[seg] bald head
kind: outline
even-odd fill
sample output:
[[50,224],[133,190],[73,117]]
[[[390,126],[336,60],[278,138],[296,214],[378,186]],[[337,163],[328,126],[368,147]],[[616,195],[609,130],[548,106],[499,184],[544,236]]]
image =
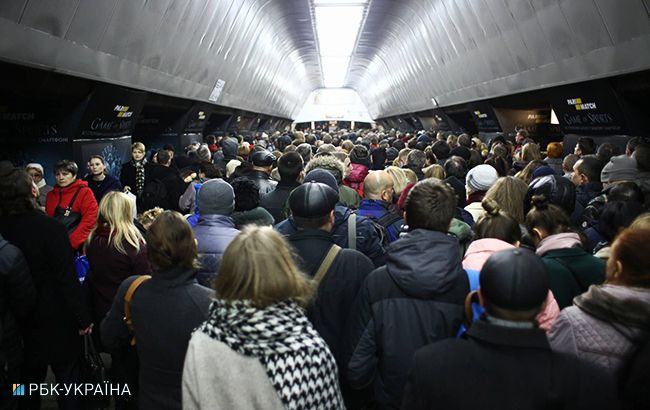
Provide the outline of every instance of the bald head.
[[366,177],[364,181],[364,195],[365,199],[380,200],[391,202],[393,195],[393,178],[385,171],[371,171]]

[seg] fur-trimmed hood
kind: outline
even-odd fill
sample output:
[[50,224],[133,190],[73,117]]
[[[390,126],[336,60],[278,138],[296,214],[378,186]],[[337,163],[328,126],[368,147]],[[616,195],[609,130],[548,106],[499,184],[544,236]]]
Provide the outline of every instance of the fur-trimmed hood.
[[314,169],[323,169],[328,171],[332,173],[336,179],[339,186],[342,182],[345,169],[345,166],[342,162],[332,155],[323,155],[312,158],[305,168],[305,174]]

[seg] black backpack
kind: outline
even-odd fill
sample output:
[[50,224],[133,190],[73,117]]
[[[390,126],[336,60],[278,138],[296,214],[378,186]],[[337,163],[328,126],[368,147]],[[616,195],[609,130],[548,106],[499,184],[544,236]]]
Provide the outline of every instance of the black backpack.
[[167,189],[163,181],[156,179],[154,180],[146,181],[141,195],[142,207],[142,211],[148,210],[156,207],[160,207],[164,209],[170,209]]

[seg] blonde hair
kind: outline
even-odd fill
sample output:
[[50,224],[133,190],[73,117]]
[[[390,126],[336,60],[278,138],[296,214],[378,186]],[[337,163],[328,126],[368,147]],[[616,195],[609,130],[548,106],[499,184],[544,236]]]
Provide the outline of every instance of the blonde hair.
[[418,178],[416,173],[412,170],[407,168],[404,168],[403,170],[406,177],[408,181],[408,183],[414,183],[414,184],[418,182]]
[[134,142],[131,147],[131,151],[136,150],[136,149],[143,152],[143,154],[146,150],[145,151],[145,146],[143,143],[139,142]]
[[133,222],[133,211],[132,204],[127,195],[121,192],[115,191],[111,191],[104,196],[100,202],[96,226],[91,232],[88,238],[88,244],[92,239],[96,231],[103,223],[108,225],[110,229],[108,240],[109,244],[119,252],[125,255],[127,254],[124,244],[125,241],[139,252],[141,246],[144,242],[144,238],[136,227]]
[[403,169],[395,166],[390,166],[386,168],[386,172],[390,175],[393,180],[394,193],[396,197],[399,197],[404,189],[408,185],[409,181]]
[[450,147],[452,149],[458,146],[458,136],[454,135],[455,134],[450,134],[447,138],[447,142]]
[[399,167],[403,165],[406,165],[407,161],[407,158],[409,154],[412,150],[409,148],[404,148],[399,151],[398,155],[393,162],[393,166],[397,166]]
[[149,225],[153,223],[158,216],[164,212],[164,209],[163,209],[159,207],[155,207],[153,208],[148,210],[141,214],[140,218],[139,216],[139,221],[143,226],[149,224]]
[[539,144],[533,143],[527,143],[522,147],[521,155],[522,161],[529,162],[535,160],[541,160],[542,158]]
[[484,199],[490,200],[495,202],[501,210],[505,212],[513,218],[520,224],[523,224],[525,220],[523,205],[528,188],[527,184],[522,180],[518,178],[510,176],[506,176],[497,179],[496,183],[487,191]]
[[446,179],[445,178],[445,173],[444,169],[441,165],[437,164],[433,164],[423,169],[424,174],[425,178],[436,178],[442,180]]
[[218,274],[213,285],[219,298],[226,300],[249,300],[256,306],[262,308],[283,300],[292,299],[304,306],[308,304],[314,292],[314,283],[302,274],[298,269],[290,252],[288,244],[282,236],[272,228],[249,225],[234,239],[226,249],[221,261]]
[[646,213],[639,215],[633,222],[630,226],[630,228],[635,229],[637,229],[650,230],[650,212],[646,212]]

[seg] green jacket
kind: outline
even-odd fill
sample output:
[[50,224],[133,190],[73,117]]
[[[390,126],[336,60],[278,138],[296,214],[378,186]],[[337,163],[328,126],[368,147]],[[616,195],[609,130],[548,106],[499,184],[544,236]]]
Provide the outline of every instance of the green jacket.
[[549,276],[550,288],[561,310],[562,309],[573,304],[573,298],[587,291],[590,285],[595,284],[601,284],[605,279],[605,263],[600,259],[593,256],[581,248],[568,248],[549,251],[542,256],[542,260],[546,266]]
[[361,199],[355,190],[347,186],[343,185],[339,185],[339,203],[349,208],[354,209],[358,209],[361,201]]

